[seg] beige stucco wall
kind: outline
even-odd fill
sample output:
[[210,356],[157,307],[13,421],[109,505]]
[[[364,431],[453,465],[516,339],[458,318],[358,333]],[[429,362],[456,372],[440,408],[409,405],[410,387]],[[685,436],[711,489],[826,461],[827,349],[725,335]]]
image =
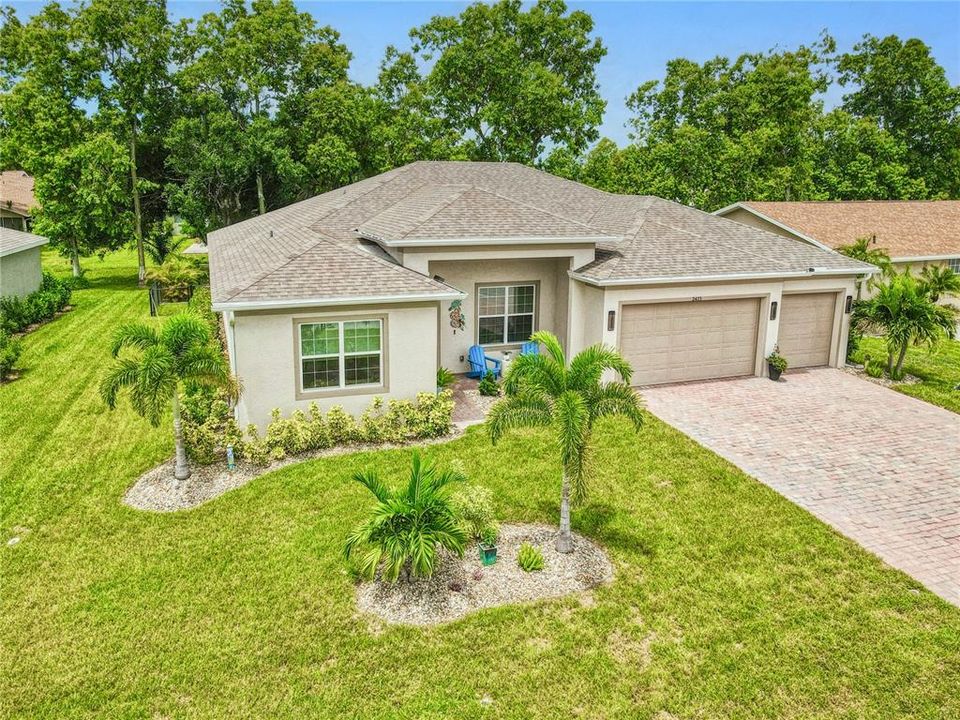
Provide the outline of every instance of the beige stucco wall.
[[[469,347],[477,342],[477,327],[475,289],[477,283],[509,283],[531,281],[538,283],[537,314],[535,328],[554,332],[565,344],[567,335],[567,325],[570,257],[530,257],[507,259],[442,259],[429,261],[429,274],[442,276],[445,282],[466,293],[467,297],[462,302],[462,310],[466,323],[464,330],[455,330],[450,326],[448,308],[450,303],[444,303],[440,326],[440,364],[456,373],[466,372],[470,367],[465,360]],[[508,348],[518,349],[518,345]]]
[[589,346],[604,341],[603,335],[606,319],[604,312],[604,306],[605,298],[603,289],[579,281],[571,280],[569,295],[569,316],[572,320],[569,330],[569,344],[568,353],[572,355]]
[[34,291],[39,287],[41,280],[41,247],[35,247],[0,257],[0,296],[25,295]]
[[[435,302],[387,306],[356,306],[323,309],[313,308],[279,312],[234,313],[229,330],[229,348],[234,372],[242,382],[244,390],[238,408],[237,417],[241,425],[252,422],[263,428],[273,408],[280,408],[285,416],[298,409],[306,411],[313,400],[325,411],[337,404],[355,416],[361,414],[378,395],[388,399],[413,399],[418,392],[436,390],[438,306]],[[298,368],[296,358],[294,320],[339,320],[382,315],[386,319],[384,360],[386,388],[361,389],[354,394],[321,391],[303,394],[298,400]]]
[[622,305],[633,302],[696,301],[708,301],[712,299],[743,297],[756,297],[760,299],[760,321],[755,373],[762,376],[766,371],[765,357],[777,346],[780,312],[774,320],[770,319],[771,302],[782,303],[783,293],[830,292],[836,294],[835,319],[830,355],[830,366],[841,366],[845,361],[846,340],[849,324],[849,315],[844,312],[846,295],[853,295],[853,278],[840,276],[777,281],[746,281],[735,283],[719,283],[643,286],[605,289],[601,317],[605,319],[611,309],[617,313],[615,327],[611,332],[603,322],[601,336],[604,343],[618,347]]

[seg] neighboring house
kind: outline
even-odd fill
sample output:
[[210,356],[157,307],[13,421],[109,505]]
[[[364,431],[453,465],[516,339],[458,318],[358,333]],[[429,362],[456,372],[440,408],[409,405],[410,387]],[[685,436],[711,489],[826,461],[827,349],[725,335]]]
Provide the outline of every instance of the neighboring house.
[[0,297],[13,296],[24,296],[38,289],[41,282],[41,248],[49,241],[44,237],[0,226]]
[[749,227],[655,197],[613,195],[514,163],[417,162],[211,233],[208,238],[213,309],[225,315],[231,366],[245,388],[238,409],[239,420],[264,425],[273,407],[288,413],[316,401],[322,409],[338,404],[357,414],[376,396],[404,398],[434,389],[437,366],[464,373],[469,346],[480,343],[490,355],[515,350],[537,329],[553,331],[571,354],[600,341],[619,348],[634,368],[637,385],[765,373],[765,356],[778,344],[793,366],[837,365],[844,359],[849,303],[856,276],[875,268],[813,245]]
[[8,170],[0,172],[0,227],[8,228],[25,232],[30,231],[30,216],[36,204],[33,191],[34,187],[34,179],[22,170]]
[[889,254],[896,270],[901,271],[909,266],[918,270],[927,265],[946,265],[960,273],[960,201],[946,200],[942,201],[864,201],[740,202],[716,211],[716,215],[788,237],[835,249],[863,237],[871,237],[873,245]]

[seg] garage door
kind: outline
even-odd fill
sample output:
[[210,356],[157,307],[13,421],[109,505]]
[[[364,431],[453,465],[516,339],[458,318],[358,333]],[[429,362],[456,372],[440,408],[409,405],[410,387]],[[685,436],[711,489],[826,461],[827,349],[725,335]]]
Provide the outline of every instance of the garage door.
[[833,334],[837,295],[833,293],[816,293],[814,294],[787,294],[782,297],[780,315],[778,342],[780,352],[787,360],[790,366],[795,368],[828,365]]
[[639,385],[750,375],[754,375],[758,332],[759,298],[625,305],[622,310],[621,329],[621,352],[634,368],[633,383]]

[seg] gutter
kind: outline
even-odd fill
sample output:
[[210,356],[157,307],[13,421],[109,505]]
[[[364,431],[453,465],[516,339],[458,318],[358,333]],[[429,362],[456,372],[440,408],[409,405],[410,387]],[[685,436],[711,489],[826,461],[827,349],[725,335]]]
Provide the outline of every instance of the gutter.
[[395,295],[321,298],[309,298],[285,300],[262,301],[214,302],[211,307],[217,312],[234,311],[288,309],[307,307],[316,307],[354,305],[388,304],[392,303],[462,299],[466,297],[465,293],[458,291],[439,293],[427,293]]
[[960,250],[953,254],[941,255],[914,256],[900,257],[890,257],[890,263],[903,263],[916,262],[933,261],[948,260],[960,258]]
[[770,279],[805,278],[827,276],[845,276],[870,275],[880,272],[878,268],[871,266],[869,270],[856,271],[851,269],[811,268],[805,271],[776,272],[762,273],[744,273],[713,275],[675,276],[667,276],[643,278],[603,280],[589,277],[574,271],[568,271],[569,277],[587,284],[599,287],[613,287],[620,286],[707,282]]

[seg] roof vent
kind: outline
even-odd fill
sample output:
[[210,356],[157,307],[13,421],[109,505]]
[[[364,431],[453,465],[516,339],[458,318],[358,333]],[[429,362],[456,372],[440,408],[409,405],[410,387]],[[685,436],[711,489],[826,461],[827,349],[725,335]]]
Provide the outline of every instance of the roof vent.
[[271,239],[274,235],[274,233],[273,229],[270,229],[269,232],[269,237],[271,237]]

